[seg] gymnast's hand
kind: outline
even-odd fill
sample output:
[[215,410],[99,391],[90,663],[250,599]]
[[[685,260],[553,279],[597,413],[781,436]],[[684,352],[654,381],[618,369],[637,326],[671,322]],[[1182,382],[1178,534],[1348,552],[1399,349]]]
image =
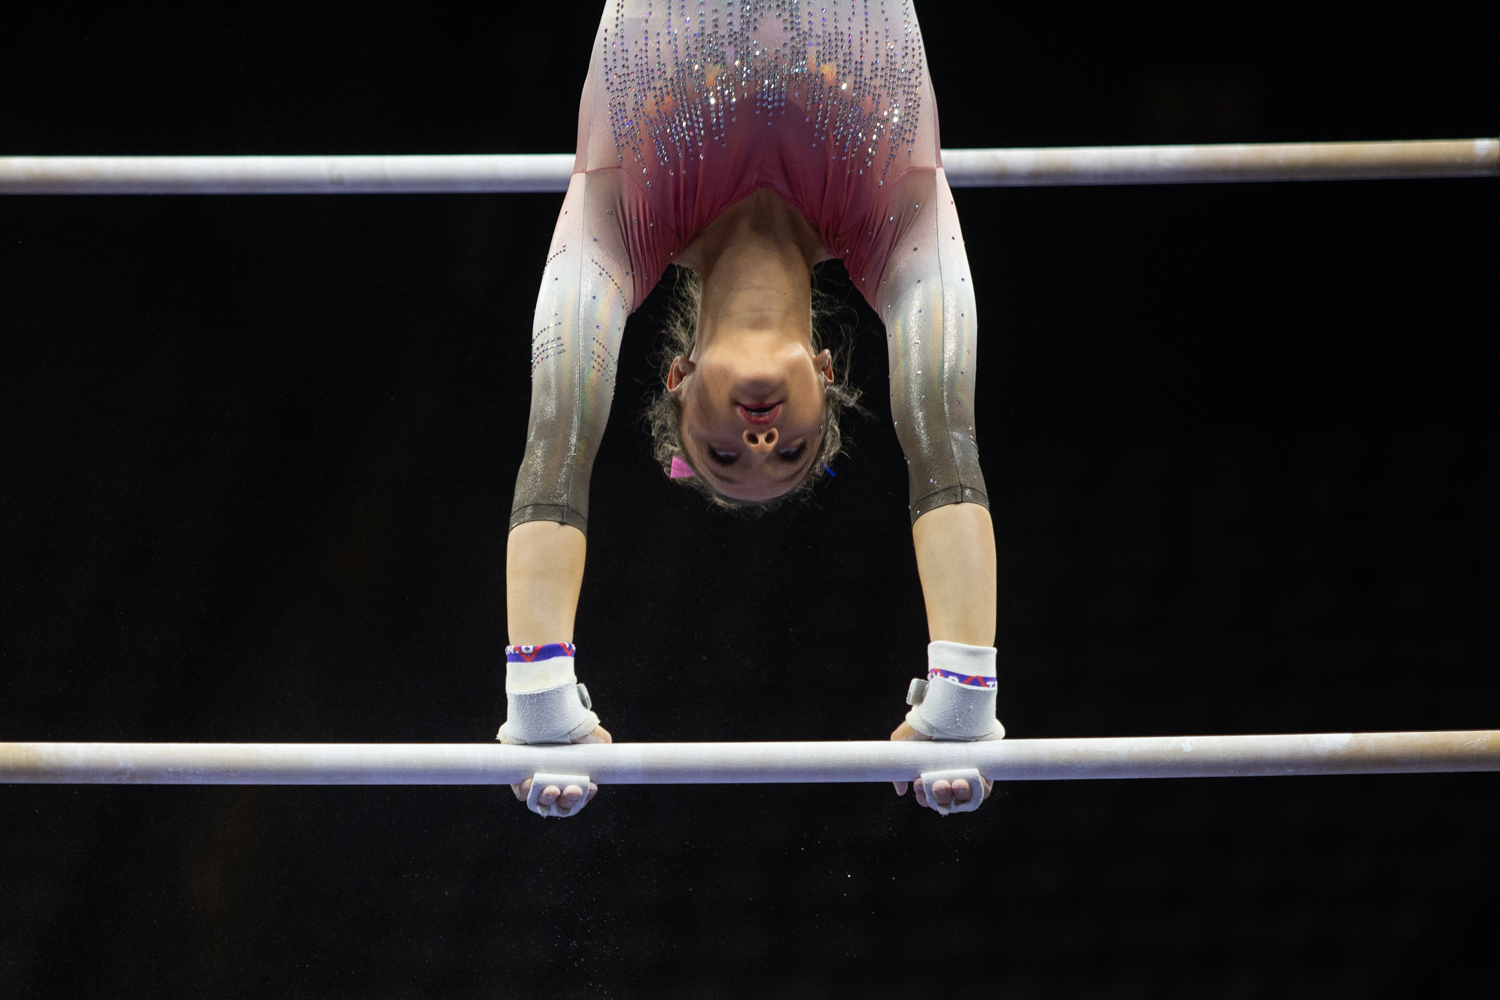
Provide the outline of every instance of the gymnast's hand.
[[[586,791],[573,783],[561,789],[554,785],[546,786],[539,798],[539,803],[547,807],[556,802],[561,812],[570,812],[575,805],[587,802],[593,798],[598,790],[598,785],[590,780]],[[612,743],[611,734],[602,726],[598,726],[588,735],[573,741],[573,744]],[[533,782],[530,777],[521,783],[510,786],[517,799],[524,803],[528,798]]]
[[[971,800],[972,790],[967,780],[959,779],[951,784],[944,780],[937,780],[930,790],[919,777],[914,783],[914,795],[920,805],[927,808],[929,794],[938,804],[946,806],[954,802],[963,803]],[[908,740],[923,741],[932,739],[919,732],[904,721],[891,735],[891,741],[903,741]],[[907,782],[894,782],[897,796],[904,795],[907,789]],[[983,794],[989,796],[993,785],[992,781],[982,779],[984,787]]]

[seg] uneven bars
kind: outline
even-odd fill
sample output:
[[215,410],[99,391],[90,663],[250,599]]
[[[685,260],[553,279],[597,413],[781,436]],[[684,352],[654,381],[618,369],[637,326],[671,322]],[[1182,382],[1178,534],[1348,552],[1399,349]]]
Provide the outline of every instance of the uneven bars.
[[[329,156],[0,157],[0,194],[261,194],[553,192],[566,190],[574,160],[573,154],[496,154],[486,155]],[[985,149],[944,149],[945,170],[952,187],[1003,187],[1202,183],[1500,176],[1500,139],[1484,138],[1463,140]]]
[[515,784],[540,771],[586,774],[600,784],[828,783],[911,780],[925,771],[970,767],[995,780],[1052,780],[1500,771],[1500,730],[1471,731],[1018,740],[969,743],[863,741],[790,743],[630,743],[543,747],[484,744],[226,744],[0,742],[0,783],[55,784],[455,785]]

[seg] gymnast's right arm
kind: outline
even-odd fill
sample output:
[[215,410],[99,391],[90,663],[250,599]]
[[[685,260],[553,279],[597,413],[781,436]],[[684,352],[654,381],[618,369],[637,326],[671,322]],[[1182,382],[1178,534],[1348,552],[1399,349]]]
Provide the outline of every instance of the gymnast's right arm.
[[[595,244],[597,237],[587,231],[588,173],[574,173],[554,232],[534,314],[531,344],[531,403],[524,457],[517,476],[506,551],[508,641],[513,646],[571,643],[585,562],[589,480],[594,452],[602,434],[612,398],[613,376],[589,385],[583,366],[591,360],[581,300],[596,304],[599,288],[588,287],[584,243]],[[610,329],[623,328],[624,310]]]
[[521,523],[508,536],[506,565],[508,638],[511,645],[535,645],[573,641],[574,620],[585,565],[586,539],[582,532],[568,525],[545,521]]
[[593,459],[605,428],[612,400],[620,339],[637,291],[625,223],[623,180],[606,121],[596,121],[608,107],[598,91],[610,17],[601,18],[580,100],[574,168],[546,259],[532,325],[531,358],[532,394],[525,455],[517,477],[507,547],[507,627],[513,646],[571,642],[585,559],[589,482]]
[[[507,718],[497,738],[507,743],[542,744],[610,741],[574,671],[574,622],[585,562],[589,480],[612,400],[620,339],[633,302],[632,271],[623,228],[619,170],[575,171],[558,218],[537,301],[531,347],[532,394],[525,453],[517,478],[507,546]],[[596,790],[548,785],[539,798],[540,805],[570,810]],[[530,793],[530,780],[513,788],[520,799]]]
[[612,400],[620,340],[631,306],[629,253],[619,226],[618,170],[574,173],[558,219],[536,303],[531,349],[531,404],[524,458],[517,476],[507,549],[507,628],[512,645],[572,642],[574,618],[583,570],[588,514],[588,490],[593,460],[607,421]]

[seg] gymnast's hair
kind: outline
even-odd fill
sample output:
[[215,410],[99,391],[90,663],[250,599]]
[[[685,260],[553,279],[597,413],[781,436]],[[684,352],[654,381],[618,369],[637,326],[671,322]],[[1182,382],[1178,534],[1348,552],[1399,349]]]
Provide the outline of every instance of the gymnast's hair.
[[[820,449],[802,479],[781,496],[765,501],[744,501],[719,494],[699,475],[674,479],[676,483],[697,490],[719,507],[760,513],[773,509],[788,499],[807,497],[843,447],[841,422],[848,412],[864,412],[858,403],[860,391],[849,382],[850,328],[841,321],[848,307],[819,286],[819,272],[827,265],[821,264],[814,268],[810,316],[810,343],[815,354],[828,347],[834,357],[834,381],[824,389],[825,419]],[[675,279],[664,327],[664,341],[660,355],[661,380],[644,415],[653,441],[653,456],[667,475],[675,456],[692,466],[681,437],[682,405],[664,386],[674,358],[692,356],[701,308],[701,279],[689,269],[674,266]]]

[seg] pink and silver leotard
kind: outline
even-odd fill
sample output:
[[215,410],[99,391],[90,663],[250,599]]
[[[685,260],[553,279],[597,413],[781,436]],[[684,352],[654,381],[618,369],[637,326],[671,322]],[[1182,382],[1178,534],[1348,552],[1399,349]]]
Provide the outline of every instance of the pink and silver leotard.
[[937,113],[917,19],[908,0],[611,0],[602,17],[581,101],[575,167],[552,240],[536,308],[532,346],[532,398],[525,458],[518,477],[510,526],[533,520],[560,521],[586,531],[590,469],[609,414],[624,323],[678,254],[732,203],[768,187],[806,218],[886,325],[894,423],[909,464],[911,519],[944,504],[987,501],[973,430],[976,323],[974,293],[959,222],[941,163]]

